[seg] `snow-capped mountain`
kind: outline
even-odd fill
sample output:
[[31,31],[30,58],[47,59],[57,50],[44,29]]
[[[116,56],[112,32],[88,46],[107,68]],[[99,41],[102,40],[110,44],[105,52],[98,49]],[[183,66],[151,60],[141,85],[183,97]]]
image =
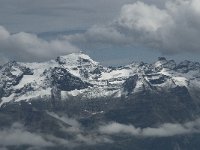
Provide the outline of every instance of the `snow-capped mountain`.
[[[22,142],[21,134],[25,134],[26,139],[29,139],[30,135],[38,135],[53,145],[42,147],[42,149],[69,149],[78,149],[123,149],[132,150],[133,147],[139,150],[147,150],[151,144],[153,150],[167,150],[172,149],[177,150],[177,146],[184,150],[192,149],[193,150],[199,149],[199,127],[200,107],[200,64],[196,62],[185,61],[178,63],[172,60],[167,60],[162,57],[151,64],[140,62],[141,63],[134,62],[129,65],[121,67],[104,67],[90,58],[89,56],[82,53],[76,53],[59,57],[54,60],[40,63],[32,63],[10,62],[0,67],[0,128],[5,130],[0,133],[6,137],[11,137],[11,143],[16,143],[16,148],[8,145],[6,149],[32,149],[30,143],[22,143],[21,145],[13,140],[13,135],[17,135]],[[109,135],[99,132],[98,128],[107,125],[111,126],[107,129],[114,131],[119,130],[119,134]],[[164,133],[168,133],[168,129],[172,133],[184,133],[179,135],[159,137]],[[153,136],[143,137],[139,134],[150,129],[154,130],[149,134]],[[123,133],[124,131],[128,133],[140,133],[135,136]],[[159,131],[158,138],[153,135]],[[71,147],[75,143],[75,148]],[[19,126],[19,123],[25,127]],[[2,142],[5,139],[1,138]],[[193,130],[190,130],[191,126]]]
[[37,63],[32,63],[10,62],[2,66],[0,70],[0,105],[1,107],[12,102],[29,101],[39,98],[47,99],[53,97],[62,100],[66,100],[72,97],[79,96],[80,100],[107,97],[114,97],[118,98],[136,94],[145,91],[157,92],[166,91],[178,87],[185,87],[192,95],[193,89],[198,90],[200,86],[200,64],[196,62],[184,61],[178,64],[172,60],[167,60],[163,57],[159,58],[155,63],[149,64],[143,62],[139,63],[135,62],[129,65],[117,68],[111,67],[104,67],[90,58],[89,56],[82,53],[75,53],[64,56],[61,56],[53,60],[47,62]]

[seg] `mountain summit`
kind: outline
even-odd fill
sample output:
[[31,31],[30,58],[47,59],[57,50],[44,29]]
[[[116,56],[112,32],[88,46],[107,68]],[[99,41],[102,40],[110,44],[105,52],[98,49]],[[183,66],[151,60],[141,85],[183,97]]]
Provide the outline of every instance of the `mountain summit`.
[[109,68],[101,66],[99,63],[92,60],[89,56],[82,53],[74,53],[65,56],[61,56],[51,61],[39,63],[32,63],[10,62],[2,66],[0,70],[0,106],[2,107],[12,102],[29,101],[40,98],[46,99],[51,98],[54,94],[53,90],[59,91],[57,96],[64,100],[68,99],[70,97],[80,96],[81,99],[86,99],[106,97],[122,97],[146,91],[157,92],[170,90],[177,87],[183,87],[193,94],[193,89],[199,88],[200,82],[200,78],[199,74],[200,70],[200,64],[196,62],[184,61],[178,64],[176,64],[174,60],[167,60],[166,58],[160,57],[156,62],[151,64],[141,63],[134,63],[126,66],[115,68],[109,67]]
[[10,62],[2,66],[0,70],[0,107],[4,106],[12,102],[17,102],[25,100],[29,101],[39,98],[50,98],[54,92],[55,88],[59,92],[57,96],[64,100],[68,99],[69,96],[75,96],[79,95],[81,99],[87,99],[105,97],[113,96],[114,97],[120,97],[129,95],[133,95],[136,93],[146,91],[156,92],[169,90],[178,87],[184,87],[192,93],[192,89],[199,87],[200,81],[199,70],[200,72],[200,64],[196,62],[184,61],[178,64],[177,64],[172,60],[166,60],[166,58],[159,58],[154,64],[134,63],[123,67],[113,68],[109,67],[109,68],[101,66],[99,63],[92,60],[89,56],[82,53],[74,53],[65,56],[61,56],[51,61],[39,63],[28,63]]

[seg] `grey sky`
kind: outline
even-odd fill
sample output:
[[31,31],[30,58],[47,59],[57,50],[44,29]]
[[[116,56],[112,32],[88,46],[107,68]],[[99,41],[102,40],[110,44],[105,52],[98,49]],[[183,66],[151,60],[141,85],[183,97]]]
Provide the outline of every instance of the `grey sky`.
[[[55,31],[59,31],[75,29],[85,29],[95,24],[103,24],[112,20],[118,15],[121,8],[124,4],[135,2],[137,0],[0,0],[0,22],[2,26],[6,27],[9,31],[14,32],[18,32],[22,31],[38,33],[39,32]],[[155,2],[160,6],[163,0],[146,0],[148,3]]]
[[115,64],[119,65],[126,64],[132,61],[151,61],[160,55],[180,60],[181,59],[199,60],[200,45],[198,41],[200,37],[200,7],[200,0],[140,0],[139,3],[135,0],[33,0],[0,0],[0,62],[1,64],[9,60],[14,59],[18,61],[41,61],[51,59],[58,55],[61,55],[82,50],[87,53],[93,58],[101,62],[106,65],[111,65]]

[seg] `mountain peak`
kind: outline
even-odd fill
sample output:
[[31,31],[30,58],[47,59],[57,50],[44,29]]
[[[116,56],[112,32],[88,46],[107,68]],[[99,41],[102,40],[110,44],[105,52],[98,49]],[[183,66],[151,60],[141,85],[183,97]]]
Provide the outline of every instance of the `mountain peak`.
[[81,65],[86,63],[90,63],[94,65],[98,65],[98,62],[96,62],[90,58],[91,57],[81,52],[77,52],[79,53],[73,53],[66,55],[57,57],[56,61],[60,64],[63,64],[76,65],[76,66]]
[[176,65],[176,62],[173,60],[168,60],[164,57],[158,57],[158,59],[154,64],[155,68],[162,69],[163,68],[167,68],[172,70],[175,69]]
[[199,70],[200,68],[200,63],[196,62],[193,62],[191,61],[186,60],[181,62],[177,65],[176,69],[177,71],[183,73],[187,73],[192,70],[194,71],[195,70]]
[[158,61],[166,61],[168,60],[164,57],[158,57]]
[[[116,96],[120,97],[125,88],[128,86],[129,93],[138,92],[149,89],[155,90],[156,89],[165,89],[173,87],[177,85],[185,86],[186,85],[195,85],[200,82],[199,75],[200,66],[199,63],[185,61],[177,65],[174,60],[168,60],[163,57],[159,57],[157,61],[153,64],[139,63],[134,63],[127,66],[115,68],[116,69],[103,67],[93,60],[86,54],[79,52],[57,57],[57,59],[41,63],[23,63],[11,62],[0,69],[0,106],[7,102],[33,99],[37,97],[51,97],[55,84],[60,92],[60,97],[66,98],[75,94],[73,90],[78,90],[78,92],[83,98],[107,96]],[[190,74],[185,74],[190,71]]]

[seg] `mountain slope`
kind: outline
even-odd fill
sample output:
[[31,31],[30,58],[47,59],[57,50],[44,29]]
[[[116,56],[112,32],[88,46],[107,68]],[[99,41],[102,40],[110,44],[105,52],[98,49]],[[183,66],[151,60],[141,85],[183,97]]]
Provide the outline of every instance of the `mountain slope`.
[[200,77],[199,73],[200,69],[200,64],[195,62],[185,61],[177,64],[172,60],[167,60],[164,58],[159,58],[154,64],[134,63],[123,67],[115,68],[109,68],[103,67],[98,63],[94,61],[87,55],[80,53],[76,53],[59,57],[55,60],[41,63],[26,63],[10,62],[6,64],[1,68],[0,73],[1,80],[0,85],[0,97],[1,99],[0,106],[13,101],[17,102],[23,100],[29,100],[37,98],[49,98],[55,95],[55,91],[57,91],[58,96],[64,99],[68,99],[68,97],[80,95],[83,99],[114,96],[115,97],[121,97],[144,91],[155,91],[153,92],[166,91],[178,87],[186,87],[189,92],[194,96],[193,91],[199,89],[200,81]]
[[[199,123],[198,119],[200,116],[200,65],[196,62],[184,61],[178,64],[172,60],[167,60],[162,57],[152,64],[132,62],[132,64],[121,67],[104,67],[94,61],[87,55],[80,53],[75,53],[68,55],[59,57],[54,60],[40,63],[32,63],[10,62],[2,66],[0,70],[0,136],[1,141],[5,141],[10,138],[9,142],[0,143],[0,148],[15,149],[61,149],[115,149],[158,150],[162,149],[167,150],[195,150],[199,148]],[[23,140],[22,135],[28,136],[34,140],[39,138],[40,147],[34,145],[29,141]],[[99,132],[101,128],[107,129],[105,133]],[[149,131],[147,136],[141,135],[145,131]],[[174,135],[168,136],[162,134],[166,132]],[[11,145],[15,140],[19,142],[17,144]],[[109,134],[112,130],[115,133]],[[158,134],[155,137],[154,132]],[[177,132],[181,134],[173,134]],[[4,134],[6,138],[2,137]],[[193,130],[190,130],[191,126]]]

